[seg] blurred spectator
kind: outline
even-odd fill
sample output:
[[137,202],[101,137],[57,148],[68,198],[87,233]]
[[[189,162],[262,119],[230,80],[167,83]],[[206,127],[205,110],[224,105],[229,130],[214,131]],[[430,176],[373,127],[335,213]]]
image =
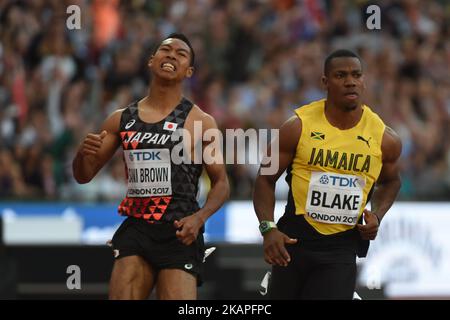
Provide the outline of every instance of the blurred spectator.
[[[187,34],[196,49],[196,71],[185,87],[186,95],[216,118],[220,128],[278,128],[292,113],[297,106],[325,97],[320,81],[325,56],[334,49],[343,47],[357,51],[363,59],[367,83],[366,100],[403,139],[402,169],[403,185],[400,198],[414,200],[450,200],[450,46],[450,2],[439,0],[432,1],[386,0],[380,2],[382,17],[382,30],[367,30],[365,24],[367,17],[365,10],[372,1],[360,0],[339,1],[321,0],[195,0],[183,1],[141,0],[137,1],[95,0],[60,1],[56,0],[19,1],[7,0],[0,3],[0,198],[114,200],[124,195],[125,185],[121,154],[88,186],[77,186],[73,181],[70,164],[78,143],[87,132],[96,131],[108,114],[145,95],[149,79],[147,64],[154,46],[170,32],[179,31]],[[230,165],[229,170],[234,198],[250,199],[256,169],[250,165]],[[81,7],[81,30],[68,30],[65,23],[66,7],[72,3]]]

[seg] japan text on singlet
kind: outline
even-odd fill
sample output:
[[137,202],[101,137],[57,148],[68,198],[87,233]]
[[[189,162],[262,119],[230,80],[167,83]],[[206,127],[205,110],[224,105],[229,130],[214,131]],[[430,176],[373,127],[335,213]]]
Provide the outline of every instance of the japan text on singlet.
[[164,119],[155,123],[146,123],[139,118],[137,101],[131,104],[122,112],[120,124],[120,137],[122,144],[128,187],[127,194],[119,206],[118,210],[120,214],[144,219],[152,223],[159,222],[172,222],[196,212],[199,208],[196,198],[198,189],[198,181],[202,171],[202,164],[173,164],[171,157],[171,153],[174,146],[180,143],[182,139],[172,141],[171,136],[179,129],[183,128],[186,118],[194,105],[184,97],[177,107]]
[[362,118],[353,128],[341,130],[331,125],[325,117],[325,99],[301,107],[295,110],[296,115],[301,119],[302,129],[295,156],[291,165],[288,169],[288,175],[286,179],[289,184],[291,197],[286,209],[286,214],[304,215],[305,220],[321,234],[328,235],[334,234],[354,228],[360,217],[368,200],[368,196],[381,171],[382,165],[382,156],[381,145],[385,127],[383,121],[366,105],[362,105],[363,111]]

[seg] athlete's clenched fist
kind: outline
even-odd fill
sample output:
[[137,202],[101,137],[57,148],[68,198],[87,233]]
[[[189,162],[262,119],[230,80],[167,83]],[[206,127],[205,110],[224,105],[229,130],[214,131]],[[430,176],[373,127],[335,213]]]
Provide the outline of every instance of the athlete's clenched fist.
[[108,131],[104,130],[99,134],[96,134],[90,133],[87,135],[82,144],[80,147],[80,153],[85,156],[88,155],[96,155],[101,147],[103,142],[103,140],[106,136]]

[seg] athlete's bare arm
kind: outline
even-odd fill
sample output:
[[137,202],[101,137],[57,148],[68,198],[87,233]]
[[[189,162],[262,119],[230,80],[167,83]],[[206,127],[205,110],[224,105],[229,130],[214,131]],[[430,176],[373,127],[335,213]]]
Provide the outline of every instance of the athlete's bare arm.
[[[272,153],[279,153],[279,167],[277,172],[273,175],[261,175],[261,169],[256,179],[253,197],[254,208],[259,221],[267,220],[274,221],[275,193],[275,188],[276,182],[280,176],[292,162],[295,156],[297,145],[300,138],[302,127],[300,119],[296,116],[293,116],[282,125],[279,132],[279,150],[272,150],[272,145],[269,145],[268,152],[269,158]],[[295,243],[297,239],[291,239],[277,229],[273,229],[264,234],[264,250],[266,263],[278,265],[286,266],[290,260],[289,254],[285,248],[286,243],[291,244]]]
[[[216,148],[213,157],[214,162],[206,161],[209,159],[203,159],[203,165],[211,182],[211,188],[208,194],[205,205],[198,211],[192,215],[175,222],[175,228],[182,229],[177,231],[177,236],[184,244],[189,245],[195,240],[201,227],[211,215],[213,215],[225,202],[229,197],[230,190],[222,153]],[[199,107],[194,106],[186,122],[185,128],[193,132],[194,121],[201,122],[203,134],[208,129],[219,130],[213,117],[203,112]],[[214,142],[215,141],[202,141],[202,151]],[[220,145],[220,141],[215,144]],[[196,143],[194,140],[193,145]]]
[[[202,209],[198,213],[204,222],[205,221],[220,208],[229,197],[230,191],[229,183],[225,167],[223,156],[220,149],[215,149],[214,154],[212,154],[213,162],[204,161],[204,167],[211,182],[211,188],[208,194],[206,202]],[[219,131],[217,124],[213,117],[205,113],[202,115],[203,127],[203,132],[210,129]],[[203,141],[202,150],[205,151],[205,148],[214,143],[214,141]],[[219,145],[220,141],[217,141],[216,145]]]
[[73,170],[73,174],[77,182],[82,184],[90,182],[92,179],[105,164],[114,154],[120,144],[119,135],[118,133],[120,124],[120,119],[123,109],[120,109],[111,114],[104,122],[101,129],[100,134],[89,133],[80,145],[72,164]]
[[366,226],[358,225],[357,226],[363,239],[375,240],[378,230],[378,221],[381,221],[386,213],[392,205],[397,195],[401,185],[398,162],[401,153],[402,147],[401,141],[396,132],[387,126],[383,136],[381,150],[382,148],[383,164],[381,172],[375,186],[371,201],[371,211],[365,210],[364,213],[364,218],[366,222]]

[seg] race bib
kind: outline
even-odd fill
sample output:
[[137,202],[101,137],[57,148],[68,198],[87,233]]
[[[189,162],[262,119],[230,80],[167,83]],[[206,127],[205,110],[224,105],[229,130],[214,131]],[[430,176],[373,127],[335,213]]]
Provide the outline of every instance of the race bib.
[[128,197],[140,197],[163,196],[172,195],[171,176],[171,168],[170,153],[169,149],[142,149],[140,150],[124,150],[124,156],[127,164],[128,184]]
[[316,221],[326,223],[335,224],[356,225],[358,217],[363,201],[363,191],[365,184],[365,179],[359,176],[343,174],[320,172],[312,172],[308,190],[306,206],[306,214]]

